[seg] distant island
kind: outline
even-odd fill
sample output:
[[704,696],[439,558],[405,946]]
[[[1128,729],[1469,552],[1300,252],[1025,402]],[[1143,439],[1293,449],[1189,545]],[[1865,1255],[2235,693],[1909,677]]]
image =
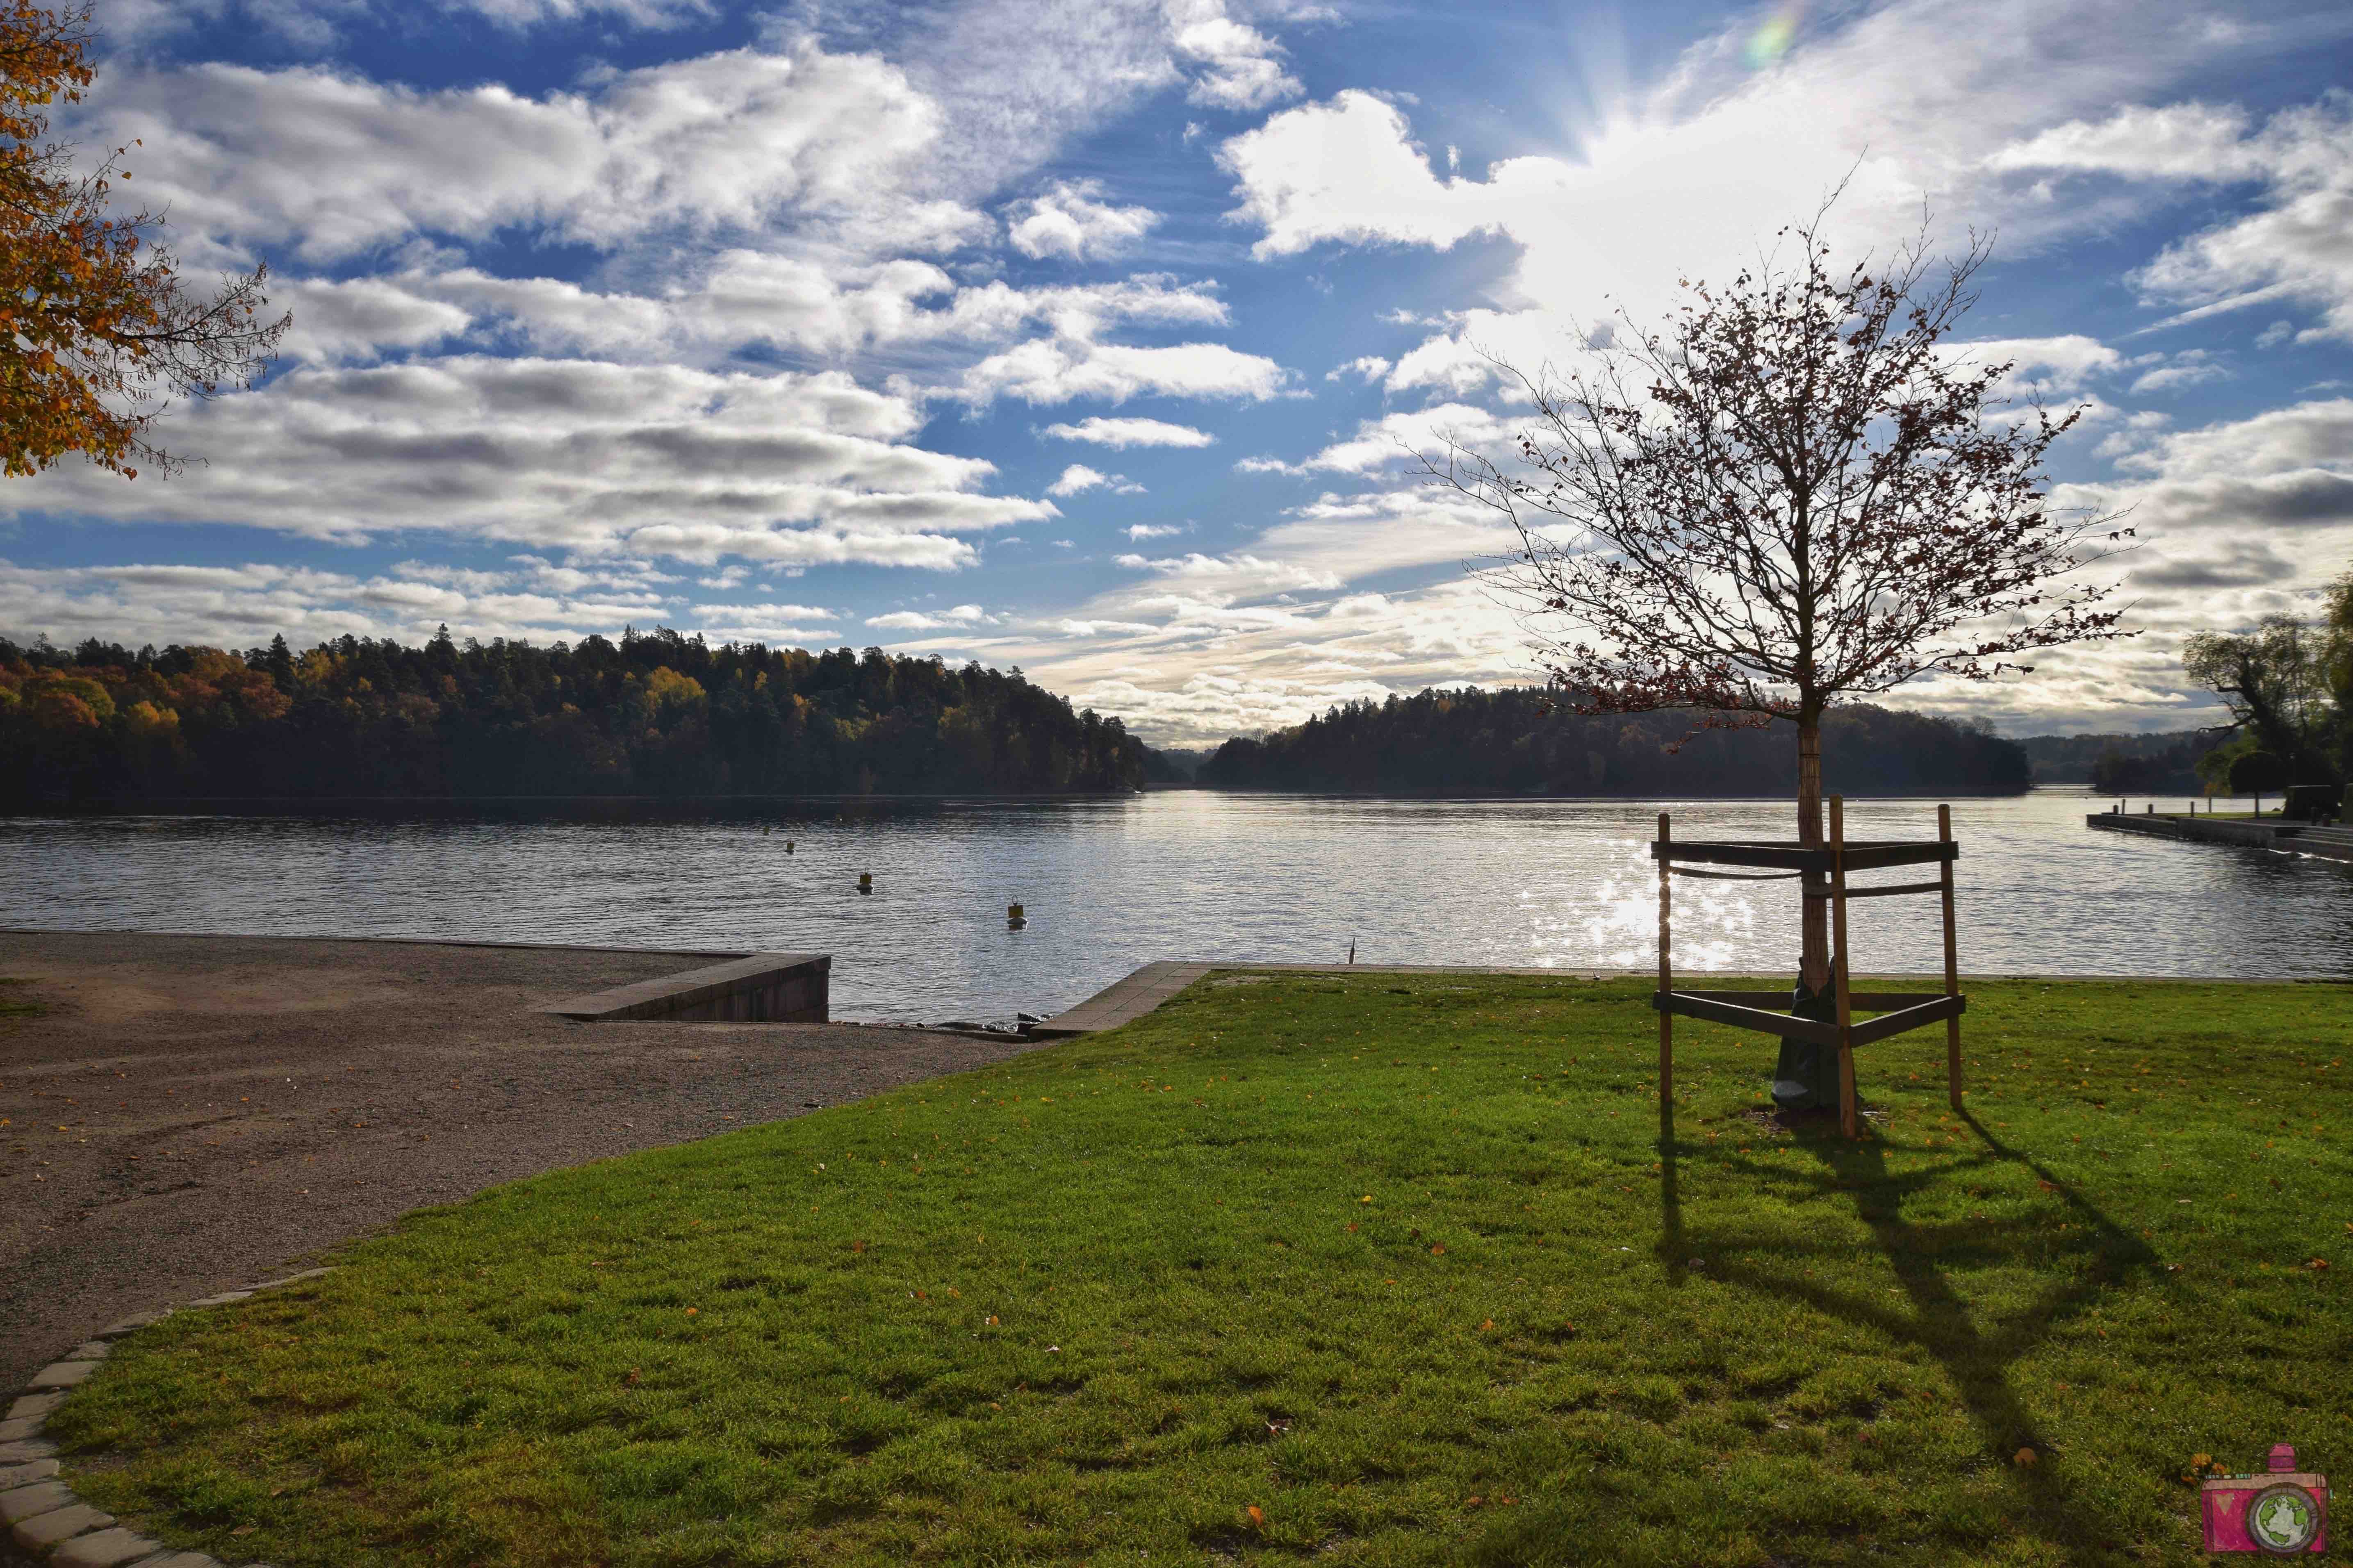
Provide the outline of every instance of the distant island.
[[456,642],[446,630],[421,647],[348,637],[295,654],[282,637],[244,655],[205,647],[132,650],[91,641],[69,652],[0,640],[0,805],[96,804],[120,799],[1103,793],[1139,788],[1145,777],[1145,750],[1117,719],[1081,710],[1014,672],[845,648],[823,652],[707,642],[664,629],[541,647],[520,641]]
[[[1296,726],[1222,744],[1197,772],[1197,783],[1217,788],[1386,794],[1614,796],[1770,796],[1794,794],[1797,757],[1790,728],[1693,731],[1694,716],[1674,712],[1587,718],[1554,710],[1541,689],[1461,688],[1342,705]],[[2021,745],[1965,722],[1859,704],[1833,710],[1823,724],[1825,789],[1856,795],[2012,795],[2031,787],[2030,760]]]

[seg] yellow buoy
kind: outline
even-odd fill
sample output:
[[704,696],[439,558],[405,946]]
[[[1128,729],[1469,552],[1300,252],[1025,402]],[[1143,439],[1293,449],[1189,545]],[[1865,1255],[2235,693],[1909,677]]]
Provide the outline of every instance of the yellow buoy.
[[1009,929],[1020,929],[1026,926],[1026,917],[1023,905],[1018,902],[1008,905],[1007,916]]
[[860,873],[858,890],[862,894],[871,894],[872,890],[872,877],[871,873]]

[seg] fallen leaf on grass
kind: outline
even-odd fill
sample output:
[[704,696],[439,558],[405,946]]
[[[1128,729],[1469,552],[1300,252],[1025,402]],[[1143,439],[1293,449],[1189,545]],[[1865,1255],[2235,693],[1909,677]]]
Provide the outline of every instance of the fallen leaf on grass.
[[985,1322],[987,1326],[997,1326],[1000,1321],[997,1315],[990,1315],[986,1318]]
[[1264,1516],[1261,1510],[1257,1505],[1250,1505],[1246,1508],[1246,1511],[1253,1526],[1262,1531],[1264,1527]]
[[626,1384],[633,1386],[638,1384],[641,1381],[641,1375],[640,1369],[634,1367],[628,1371],[625,1379]]
[[1481,1331],[1492,1331],[1494,1327],[1493,1319],[1490,1318],[1482,1321],[1480,1326]]
[[2031,1447],[2021,1447],[2015,1455],[2012,1463],[2021,1468],[2032,1468],[2038,1461],[2038,1456]]

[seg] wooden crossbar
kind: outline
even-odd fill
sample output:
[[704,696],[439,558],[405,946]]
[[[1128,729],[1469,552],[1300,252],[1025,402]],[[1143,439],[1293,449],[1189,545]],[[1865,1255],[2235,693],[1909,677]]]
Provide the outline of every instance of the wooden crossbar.
[[[1946,885],[1941,880],[1860,889],[1851,888],[1845,889],[1844,897],[1849,900],[1875,897],[1942,892]],[[1831,896],[1828,889],[1807,890],[1803,896],[1812,899],[1826,899]]]
[[1865,1045],[1940,1021],[1957,1019],[1966,1008],[1965,995],[1934,995],[1912,1006],[1892,1011],[1868,1022],[1852,1025],[1849,1031],[1849,1040],[1855,1046]]
[[[1684,988],[1678,988],[1672,994],[1696,996],[1711,1001],[1770,1012],[1777,1009],[1786,1010],[1792,1002],[1790,990],[1757,991]],[[1895,1011],[1940,998],[1941,993],[1877,993],[1852,992],[1850,1003],[1856,1011],[1877,1013]]]
[[[1799,1017],[1773,1007],[1788,1005],[1788,992],[1675,991],[1653,995],[1652,1005],[1658,1010],[1831,1047],[1840,1045],[1840,1031],[1834,1024]],[[1853,1046],[1862,1046],[1957,1016],[1966,1008],[1966,997],[1936,994],[1886,994],[1855,993],[1848,996],[1852,1009],[1883,1014],[1878,1018],[1850,1025],[1847,1039]]]
[[[1831,847],[1815,847],[1794,844],[1711,841],[1658,841],[1650,846],[1651,858],[1657,860],[1762,867],[1829,874],[1840,851]],[[1843,849],[1844,868],[1850,872],[1952,860],[1958,847],[1948,841],[1886,842],[1846,846]]]
[[[1670,815],[1662,812],[1650,854],[1659,867],[1659,984],[1651,1003],[1659,1016],[1661,1135],[1672,1136],[1672,1017],[1681,1015],[1837,1049],[1841,1132],[1850,1139],[1859,1136],[1853,1048],[1941,1021],[1947,1025],[1948,1099],[1956,1110],[1963,1104],[1958,1020],[1968,1003],[1958,990],[1953,866],[1959,851],[1952,837],[1949,805],[1937,806],[1937,837],[1932,841],[1850,840],[1845,837],[1842,797],[1831,796],[1827,844],[1672,840]],[[1832,930],[1832,987],[1836,1022],[1799,1017],[1788,1012],[1790,993],[1675,989],[1672,961],[1672,877],[1732,880],[1805,879],[1804,899],[1829,901]],[[1931,893],[1941,894],[1945,969],[1943,994],[1853,992],[1850,985],[1847,905],[1853,899]],[[1936,880],[1864,888],[1848,886],[1852,872],[1908,865],[1935,865]],[[1709,871],[1675,862],[1759,868],[1748,872]],[[1856,1012],[1880,1015],[1858,1023]]]
[[1841,1035],[1835,1025],[1742,1005],[1731,1004],[1687,992],[1670,992],[1653,995],[1652,1005],[1663,1014],[1676,1014],[1831,1047],[1838,1046]]

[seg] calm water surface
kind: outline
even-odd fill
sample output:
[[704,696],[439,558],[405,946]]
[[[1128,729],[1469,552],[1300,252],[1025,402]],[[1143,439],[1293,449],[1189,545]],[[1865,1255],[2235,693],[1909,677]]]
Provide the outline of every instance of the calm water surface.
[[[1229,795],[1185,791],[1110,800],[964,804],[836,812],[829,805],[715,820],[585,822],[179,817],[0,820],[0,926],[421,938],[831,952],[837,1017],[930,1020],[1053,1013],[1155,958],[1340,962],[1353,941],[1360,962],[1631,969],[1655,963],[1655,875],[1645,853],[1661,804],[1615,801],[1435,801]],[[1965,972],[2353,976],[2353,867],[2304,858],[2091,831],[2082,816],[2099,804],[2078,792],[2042,791],[2022,798],[1955,803]],[[1796,883],[1706,883],[1677,882],[1678,967],[1775,972],[1793,963]],[[1854,905],[1856,967],[1919,971],[1940,963],[1934,898]],[[1669,803],[1677,838],[1793,837],[1787,801]],[[1856,837],[1933,837],[1933,802],[1859,802],[1848,830]],[[1025,903],[1029,928],[1008,931],[1004,906]],[[875,894],[856,893],[859,872],[874,874]]]

